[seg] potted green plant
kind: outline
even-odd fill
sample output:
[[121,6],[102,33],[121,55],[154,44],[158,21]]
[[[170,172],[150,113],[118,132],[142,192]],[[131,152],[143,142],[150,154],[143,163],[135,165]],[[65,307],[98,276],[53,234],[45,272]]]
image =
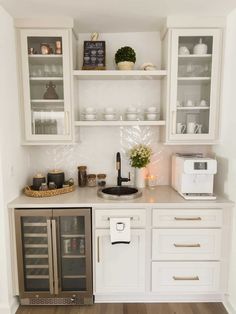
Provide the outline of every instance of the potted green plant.
[[126,46],[124,47],[120,47],[122,48],[118,49],[115,55],[115,61],[117,65],[119,70],[132,70],[136,61],[136,54],[133,48],[129,47],[130,46]]
[[151,159],[152,151],[151,147],[143,144],[140,144],[135,146],[129,151],[129,155],[130,165],[135,168],[135,183],[136,187],[140,188],[144,188],[145,187],[146,175],[146,166],[150,163]]

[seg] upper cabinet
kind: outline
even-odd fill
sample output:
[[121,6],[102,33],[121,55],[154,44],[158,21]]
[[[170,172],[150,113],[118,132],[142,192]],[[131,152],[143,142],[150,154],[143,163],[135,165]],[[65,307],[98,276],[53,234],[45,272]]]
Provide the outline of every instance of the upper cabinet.
[[23,111],[24,116],[22,117],[24,128],[23,132],[24,142],[27,144],[41,144],[64,143],[72,141],[73,135],[72,86],[72,70],[73,66],[72,55],[72,30],[68,29],[54,28],[50,29],[34,28],[22,28],[18,30],[18,38],[20,57],[20,66],[19,66]]
[[166,144],[213,144],[218,140],[219,118],[220,84],[221,61],[222,41],[222,31],[219,29],[170,29],[167,34],[165,41],[168,41],[168,61],[169,77],[167,86],[166,135]]

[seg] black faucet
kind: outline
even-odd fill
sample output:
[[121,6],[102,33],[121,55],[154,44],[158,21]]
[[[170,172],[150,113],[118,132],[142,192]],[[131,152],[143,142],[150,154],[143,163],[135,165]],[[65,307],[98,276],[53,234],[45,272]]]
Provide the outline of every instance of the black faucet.
[[122,178],[121,175],[121,157],[119,152],[117,152],[116,159],[116,168],[118,172],[117,181],[117,185],[120,186],[122,185],[122,182],[129,182],[130,180],[130,171],[129,173],[129,177],[127,178]]

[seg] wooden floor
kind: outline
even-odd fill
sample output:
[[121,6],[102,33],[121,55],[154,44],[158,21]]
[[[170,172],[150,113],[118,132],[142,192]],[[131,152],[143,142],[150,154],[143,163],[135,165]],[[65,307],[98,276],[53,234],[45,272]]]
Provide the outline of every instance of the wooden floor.
[[150,303],[134,303],[130,304],[126,303],[124,304],[121,303],[117,304],[97,304],[90,306],[20,306],[16,313],[19,314],[85,314],[227,314],[227,312],[222,304],[223,303],[160,303],[156,304]]

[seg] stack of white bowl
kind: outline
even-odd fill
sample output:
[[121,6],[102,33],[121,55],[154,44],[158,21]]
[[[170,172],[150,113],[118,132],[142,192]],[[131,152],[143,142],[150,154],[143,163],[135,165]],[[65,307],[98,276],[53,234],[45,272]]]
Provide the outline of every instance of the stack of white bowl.
[[114,108],[110,107],[106,107],[103,112],[103,119],[107,121],[117,120],[116,110]]
[[97,114],[96,109],[95,109],[92,107],[87,107],[85,108],[84,109],[82,115],[82,120],[93,121],[93,120],[97,120]]
[[133,121],[138,120],[139,118],[139,111],[136,107],[130,106],[129,106],[126,111],[125,116],[126,114],[126,120]]
[[156,107],[155,106],[151,106],[149,107],[145,110],[145,114],[146,120],[153,121],[159,120],[160,119],[160,115]]

